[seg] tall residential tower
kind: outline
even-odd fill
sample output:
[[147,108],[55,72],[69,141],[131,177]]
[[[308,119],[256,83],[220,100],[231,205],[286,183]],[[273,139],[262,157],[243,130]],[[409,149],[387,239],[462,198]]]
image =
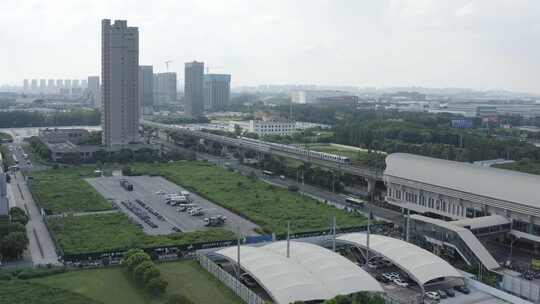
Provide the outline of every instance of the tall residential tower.
[[138,27],[127,27],[127,20],[116,20],[111,26],[111,20],[105,18],[102,22],[102,99],[103,103],[102,126],[103,130],[102,143],[107,146],[135,143],[139,141],[139,123],[140,111],[138,98],[139,58]]
[[153,66],[149,65],[143,65],[139,67],[139,105],[142,110],[142,113],[146,115],[152,114],[153,110],[154,102],[153,94],[154,88],[154,83]]
[[204,68],[204,64],[205,63],[201,62],[194,61],[192,62],[185,63],[185,87],[184,91],[185,97],[184,96],[185,104],[185,113],[192,117],[197,117],[203,114],[204,105],[203,88]]
[[231,75],[227,74],[204,74],[204,109],[210,111],[224,110],[228,106],[230,98],[230,87]]

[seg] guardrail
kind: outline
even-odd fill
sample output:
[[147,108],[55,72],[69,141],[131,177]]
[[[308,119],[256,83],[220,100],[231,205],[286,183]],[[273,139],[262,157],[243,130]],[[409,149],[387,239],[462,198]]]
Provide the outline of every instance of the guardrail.
[[244,285],[233,276],[221,268],[215,263],[203,254],[197,253],[197,259],[200,265],[230,289],[246,303],[251,304],[265,304],[266,302],[261,297]]

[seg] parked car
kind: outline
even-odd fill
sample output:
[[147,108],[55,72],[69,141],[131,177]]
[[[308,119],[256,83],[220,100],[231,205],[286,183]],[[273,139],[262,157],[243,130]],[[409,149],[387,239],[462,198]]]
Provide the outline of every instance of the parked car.
[[394,279],[393,282],[397,285],[401,287],[407,287],[410,285],[407,282],[401,279],[397,278],[398,279]]
[[397,275],[394,273],[384,273],[381,275],[390,281],[395,280],[393,279],[398,279],[399,277],[399,275]]
[[448,297],[444,290],[437,290],[437,292],[442,300],[443,299],[444,299]]
[[465,294],[469,294],[470,293],[470,289],[469,289],[465,286],[458,286],[454,287],[454,289],[460,292]]
[[445,292],[449,297],[455,297],[455,293],[454,290],[450,289],[446,289]]
[[387,283],[391,281],[390,280],[384,276],[382,275],[378,275],[377,274],[376,279],[379,281],[383,283]]
[[440,297],[438,293],[437,292],[429,291],[430,292],[426,292],[425,295],[426,298],[437,301],[440,300]]

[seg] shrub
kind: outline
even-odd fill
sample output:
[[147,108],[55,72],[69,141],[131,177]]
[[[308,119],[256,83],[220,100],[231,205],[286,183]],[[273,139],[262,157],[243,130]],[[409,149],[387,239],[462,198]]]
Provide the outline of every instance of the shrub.
[[164,278],[158,277],[152,277],[145,286],[149,291],[155,294],[160,294],[165,292],[168,285],[168,282],[163,279]]
[[169,296],[166,302],[166,304],[193,304],[193,302],[183,295],[178,294],[174,294],[174,295]]

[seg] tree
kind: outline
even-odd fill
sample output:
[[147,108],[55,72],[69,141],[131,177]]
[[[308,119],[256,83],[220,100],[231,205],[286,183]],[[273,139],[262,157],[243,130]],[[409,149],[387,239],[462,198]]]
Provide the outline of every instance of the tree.
[[145,286],[149,291],[155,294],[160,294],[165,292],[168,285],[168,282],[163,279],[164,278],[158,277],[154,277],[149,280]]
[[143,284],[146,280],[144,280],[144,275],[147,270],[151,268],[155,268],[154,264],[150,261],[143,261],[137,266],[133,269],[133,277],[136,282]]
[[28,221],[28,217],[25,212],[25,211],[18,207],[12,207],[9,212],[10,213],[11,221],[14,222],[20,223],[25,226]]
[[3,237],[0,242],[0,253],[3,258],[8,258],[15,259],[21,257],[22,253],[27,247],[28,243],[28,239],[25,232],[11,232]]
[[143,252],[136,252],[128,257],[125,261],[124,263],[130,272],[132,272],[137,266],[145,261],[150,261],[151,259],[150,257],[147,253]]
[[143,276],[143,280],[146,285],[151,279],[155,277],[159,277],[161,274],[158,268],[153,265],[153,267],[148,268],[144,271]]

